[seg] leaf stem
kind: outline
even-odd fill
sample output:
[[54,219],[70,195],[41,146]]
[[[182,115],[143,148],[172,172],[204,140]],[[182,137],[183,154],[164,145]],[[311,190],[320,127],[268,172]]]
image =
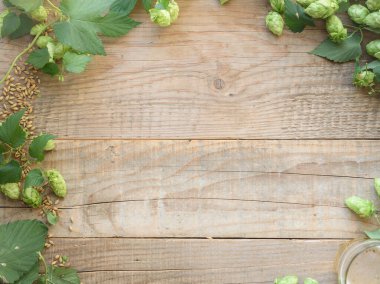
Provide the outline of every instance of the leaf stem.
[[45,259],[41,253],[42,252],[38,252],[39,257],[42,262],[43,262],[45,270],[45,277],[46,275],[45,280],[45,284],[49,283],[48,282],[47,273],[48,273],[48,269]]
[[46,0],[50,6],[54,9],[60,14],[62,14],[61,10],[49,0]]
[[15,58],[11,64],[8,70],[4,76],[0,81],[0,85],[3,84],[10,74],[15,65],[22,56],[24,55],[34,46],[38,39],[41,35],[47,28],[47,27],[41,31],[36,35],[31,43],[18,55]]

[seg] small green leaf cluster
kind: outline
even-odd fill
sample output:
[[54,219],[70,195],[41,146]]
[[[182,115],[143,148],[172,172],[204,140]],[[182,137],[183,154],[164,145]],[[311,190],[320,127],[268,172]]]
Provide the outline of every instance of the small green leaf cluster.
[[[63,267],[56,267],[52,265],[46,265],[46,262],[41,253],[44,247],[45,241],[48,231],[47,226],[38,220],[24,220],[0,225],[0,279],[1,283],[37,283],[44,284],[48,283],[55,284],[64,283],[79,284],[80,280],[75,269]],[[40,260],[45,267],[44,273],[40,274]]]
[[[291,275],[287,275],[289,276],[280,277],[275,279],[274,284],[298,284],[299,282],[299,280],[297,276]],[[316,284],[320,283],[316,280],[311,278],[306,278],[303,283],[306,284]]]
[[[293,33],[302,32],[306,26],[315,26],[315,20],[321,20],[325,21],[326,30],[328,34],[328,38],[321,43],[313,50],[310,53],[324,58],[337,63],[342,63],[350,61],[356,61],[358,65],[363,54],[362,44],[365,30],[375,33],[380,34],[380,0],[368,0],[362,3],[358,2],[352,5],[346,0],[294,0],[268,0],[272,10],[268,14],[266,18],[266,25],[273,34],[280,36],[283,32],[284,26],[288,27]],[[367,89],[369,95],[373,95],[379,92],[376,88],[376,84],[380,82],[380,68],[378,63],[380,59],[380,40],[372,40],[364,47],[367,54],[377,59],[362,66],[356,66],[353,77],[353,84],[358,87]],[[337,14],[346,12],[354,25],[345,24]]]
[[[32,139],[28,138],[28,134],[20,125],[20,121],[25,111],[20,111],[8,117],[0,126],[0,191],[9,198],[15,200],[21,200],[27,205],[33,208],[39,208],[42,204],[44,194],[47,194],[46,188],[49,187],[54,194],[60,198],[64,198],[67,193],[66,183],[61,174],[56,170],[44,170],[40,167],[40,163],[44,160],[46,152],[54,149],[55,145],[53,140],[55,136],[48,134],[42,134]],[[29,153],[22,160],[16,154],[21,151]],[[33,170],[26,170],[33,166]],[[50,216],[50,220],[54,219]]]
[[[30,33],[35,39],[21,54],[26,54],[30,49],[34,48],[26,61],[36,68],[52,76],[57,76],[60,80],[64,79],[65,72],[74,73],[80,73],[84,71],[91,60],[91,55],[106,55],[100,35],[108,37],[121,37],[140,24],[129,17],[137,1],[121,0],[116,1],[102,0],[62,0],[59,6],[55,6],[51,1],[46,1],[49,6],[44,7],[45,1],[37,0],[22,1],[18,0],[6,0],[7,9],[0,14],[1,37],[17,38]],[[144,1],[144,4],[149,5],[149,1]],[[8,73],[3,79],[7,77]]]
[[[357,196],[352,196],[348,198],[345,201],[346,206],[351,210],[358,216],[361,218],[370,218],[374,216],[375,216],[380,225],[379,215],[378,211],[374,203],[374,202],[362,198]],[[365,232],[367,236],[371,239],[376,239],[380,240],[380,229],[370,232]],[[375,178],[374,181],[374,188],[377,195],[380,199],[380,178]]]
[[151,21],[157,24],[162,27],[166,27],[169,26],[176,21],[179,15],[179,7],[177,3],[173,0],[157,0],[155,7],[149,10]]

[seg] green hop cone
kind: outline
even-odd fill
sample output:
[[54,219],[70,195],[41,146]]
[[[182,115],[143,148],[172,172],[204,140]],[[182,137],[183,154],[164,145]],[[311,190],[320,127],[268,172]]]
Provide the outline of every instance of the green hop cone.
[[380,199],[380,178],[375,178],[374,180],[374,184],[375,190],[377,194],[379,197]]
[[363,218],[368,218],[373,216],[376,210],[374,205],[372,201],[363,199],[359,197],[355,196],[349,197],[351,198],[346,199],[345,203],[349,209],[350,209],[360,217]]
[[358,87],[369,87],[374,85],[375,74],[371,71],[362,71],[355,75],[354,81],[354,85],[355,85]]
[[320,283],[316,280],[311,278],[307,278],[304,280],[304,284],[318,284]]
[[24,189],[22,193],[22,199],[24,203],[34,208],[37,208],[41,206],[42,202],[42,198],[41,194],[34,188],[31,187]]
[[269,12],[265,19],[267,28],[275,35],[279,36],[282,34],[284,27],[284,22],[282,17],[278,12],[272,11],[270,12]]
[[46,48],[48,44],[49,43],[53,43],[54,39],[49,36],[40,36],[37,41],[36,43],[39,48]]
[[378,59],[380,59],[380,40],[376,40],[369,42],[366,46],[366,50],[368,54]]
[[55,149],[55,141],[53,140],[49,140],[45,146],[44,149],[44,151],[51,151]]
[[66,183],[62,175],[56,170],[48,170],[46,173],[47,178],[50,186],[52,190],[57,197],[64,198],[67,194],[67,188]]
[[285,1],[283,0],[269,0],[271,6],[273,10],[281,14],[283,14],[285,10]]
[[155,8],[149,10],[150,16],[151,21],[157,24],[162,27],[165,27],[170,26],[171,22],[171,17],[169,12],[168,11]]
[[38,24],[32,27],[31,31],[30,32],[31,35],[36,36],[36,35],[41,33],[46,30],[47,27],[48,26],[42,23],[41,23],[39,24]]
[[284,276],[286,277],[278,278],[274,281],[274,284],[298,284],[298,277],[296,276]]
[[365,3],[369,10],[372,11],[378,11],[380,8],[380,0],[367,0]]
[[330,39],[334,42],[338,43],[344,41],[347,37],[347,30],[343,25],[342,21],[337,16],[333,15],[328,18],[327,19],[326,24],[326,28],[329,34]]
[[172,23],[176,21],[179,15],[179,7],[177,3],[173,0],[171,0],[169,4],[167,9],[170,15],[170,22]]
[[339,8],[339,7],[338,3],[334,0],[317,0],[308,6],[305,10],[306,13],[313,18],[318,19],[325,19],[334,14]]
[[372,28],[376,29],[380,28],[380,12],[372,12],[365,17],[364,22],[366,25]]
[[20,189],[18,184],[16,183],[7,183],[9,184],[0,185],[0,190],[3,194],[9,198],[14,200],[18,200],[20,197]]
[[303,7],[306,8],[311,4],[315,2],[316,1],[318,0],[296,0],[297,3]]
[[363,24],[365,20],[365,19],[370,12],[369,11],[365,6],[358,4],[354,4],[349,7],[347,12],[349,16],[352,21],[358,24]]
[[39,6],[37,9],[33,10],[30,14],[32,18],[33,19],[40,22],[44,21],[48,18],[48,14],[46,9],[43,6]]

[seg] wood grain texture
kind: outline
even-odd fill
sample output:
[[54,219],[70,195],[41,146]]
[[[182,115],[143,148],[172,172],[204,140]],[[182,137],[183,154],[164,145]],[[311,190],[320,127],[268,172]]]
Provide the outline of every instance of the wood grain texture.
[[[355,194],[376,200],[372,179],[378,174],[377,170],[380,166],[380,141],[116,141],[101,141],[60,141],[57,151],[50,156],[46,166],[59,168],[67,178],[70,192],[66,200],[60,204],[62,211],[61,221],[53,230],[56,235],[62,237],[217,237],[261,238],[348,238],[361,236],[361,231],[374,227],[357,219],[343,204],[345,198]],[[31,209],[13,208],[16,204],[2,200],[4,209],[0,212],[1,220],[7,221],[30,216]]]
[[[351,86],[353,64],[333,64],[307,53],[326,37],[322,27],[299,34],[286,33],[279,39],[272,36],[264,27],[264,18],[269,8],[265,1],[242,0],[229,3],[224,7],[219,7],[218,1],[193,0],[189,1],[181,0],[181,17],[171,28],[163,29],[151,24],[143,9],[137,9],[133,17],[144,23],[125,37],[117,40],[106,40],[108,57],[97,57],[85,75],[67,77],[63,84],[49,78],[43,77],[43,96],[36,102],[37,124],[39,129],[67,138],[158,138],[172,139],[203,138],[280,139],[332,139],[378,139],[380,135],[380,99],[370,97]],[[4,71],[10,60],[25,43],[25,39],[13,44],[4,40],[0,43],[0,71]]]
[[302,278],[309,276],[316,278],[322,283],[327,284],[336,283],[336,276],[334,270],[334,261],[339,249],[345,242],[337,240],[322,241],[318,240],[307,241],[283,240],[196,240],[124,239],[62,239],[54,238],[55,246],[47,252],[47,259],[53,258],[55,254],[71,255],[72,265],[79,270],[83,283],[164,283],[168,284],[197,283],[217,284],[228,283],[273,283],[274,278],[280,275],[297,274]]

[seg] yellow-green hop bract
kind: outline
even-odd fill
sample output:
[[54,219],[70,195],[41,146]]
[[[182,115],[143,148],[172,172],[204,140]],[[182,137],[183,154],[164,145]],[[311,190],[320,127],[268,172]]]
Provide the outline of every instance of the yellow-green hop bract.
[[318,19],[325,19],[334,14],[339,8],[339,7],[338,3],[334,0],[317,0],[308,6],[305,10],[306,13],[313,18]]
[[380,28],[380,12],[372,12],[365,17],[364,22],[364,23],[370,27],[375,29]]
[[378,59],[380,59],[380,40],[376,40],[369,42],[366,46],[366,50],[368,54]]
[[372,11],[378,11],[380,8],[380,0],[367,0],[365,3],[369,10]]
[[311,4],[315,2],[316,1],[318,0],[296,0],[297,3],[303,7],[306,8]]
[[179,7],[177,3],[173,0],[171,0],[169,4],[168,5],[168,10],[170,15],[170,19],[171,23],[175,22],[177,19],[179,15]]
[[7,183],[9,184],[0,185],[0,191],[6,196],[11,199],[15,200],[19,199],[20,195],[20,189],[18,184],[16,183]]
[[284,13],[285,9],[285,1],[283,0],[269,0],[271,6],[273,10],[281,14]]
[[375,74],[371,71],[362,71],[355,75],[354,82],[354,84],[358,87],[369,87],[373,85],[374,84]]
[[349,208],[360,217],[363,218],[368,218],[374,215],[376,209],[372,201],[363,199],[359,197],[355,196],[351,196],[353,197],[347,198],[345,202],[348,208]]
[[274,281],[274,284],[298,284],[298,277],[296,276],[284,276],[286,277],[278,278]]
[[24,203],[34,208],[37,208],[41,206],[42,202],[42,198],[41,194],[34,188],[31,187],[24,189],[22,193],[22,199]]
[[318,284],[320,283],[316,280],[311,278],[307,278],[304,280],[304,284]]
[[48,170],[46,173],[47,178],[50,186],[55,195],[59,197],[64,198],[67,194],[67,188],[66,183],[62,175],[56,170]]
[[168,11],[155,8],[149,10],[151,21],[157,24],[162,27],[165,27],[170,26],[171,22],[171,17],[169,12]]
[[32,11],[30,15],[35,20],[41,22],[46,20],[48,16],[47,10],[42,6],[39,6],[38,8]]
[[4,10],[4,11],[0,13],[0,32],[1,32],[3,25],[4,18],[9,14],[9,11],[8,10]]
[[380,178],[375,178],[374,181],[375,190],[377,194],[379,197],[380,199]]
[[278,13],[274,11],[270,11],[272,12],[269,12],[265,19],[267,28],[275,35],[279,36],[282,34],[284,27],[284,22],[282,16]]
[[352,21],[358,24],[363,24],[365,19],[370,12],[369,11],[365,6],[358,4],[354,4],[349,7],[347,12],[349,16]]
[[51,151],[55,149],[55,141],[53,140],[49,140],[45,146],[44,149],[46,151]]
[[46,48],[48,43],[53,43],[54,39],[49,36],[40,36],[37,41],[36,43],[39,48]]
[[328,18],[327,19],[326,24],[326,28],[329,34],[330,39],[335,42],[339,43],[347,38],[347,29],[345,28],[344,27],[342,22],[337,16],[333,15]]
[[46,30],[47,27],[46,24],[45,24],[42,23],[38,24],[32,27],[31,32],[30,30],[30,34],[35,36],[36,35],[41,33]]

